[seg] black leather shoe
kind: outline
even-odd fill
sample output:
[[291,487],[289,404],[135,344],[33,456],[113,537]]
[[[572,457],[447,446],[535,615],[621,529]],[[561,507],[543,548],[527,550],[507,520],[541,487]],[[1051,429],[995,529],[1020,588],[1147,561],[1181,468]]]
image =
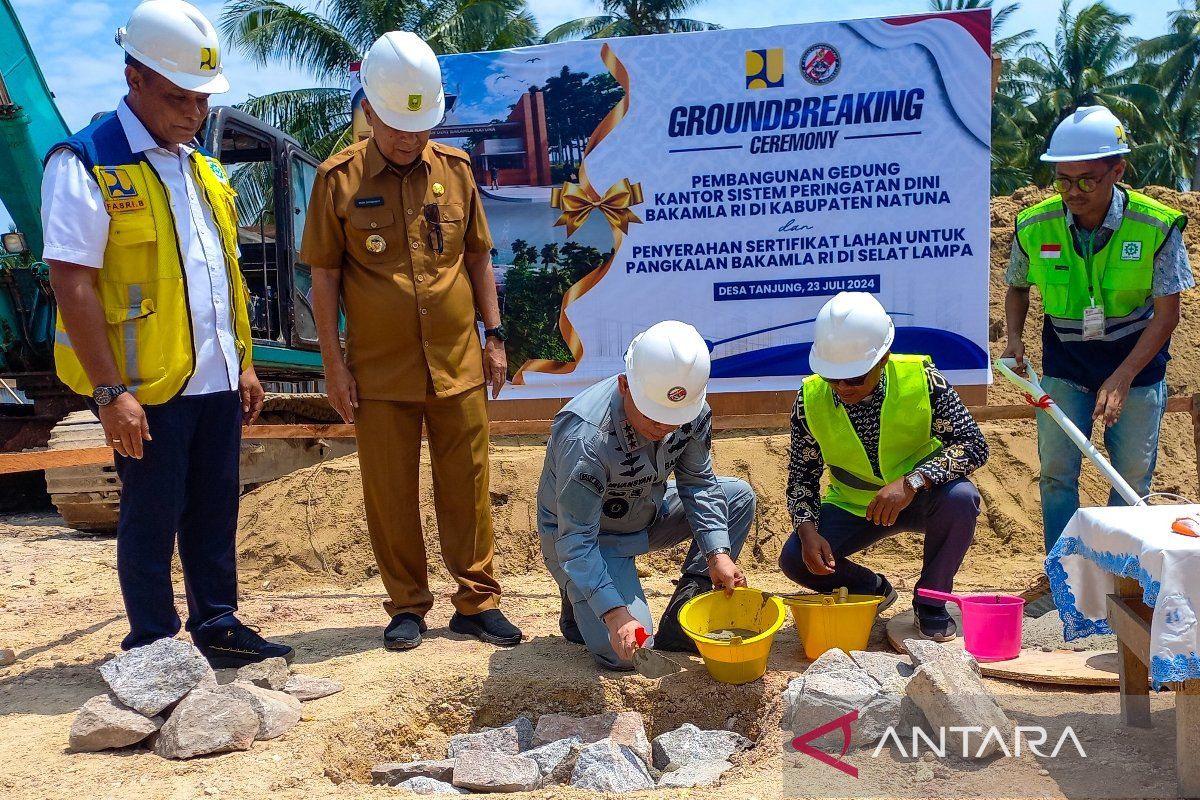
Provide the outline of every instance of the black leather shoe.
[[193,635],[193,642],[209,662],[213,668],[239,668],[248,664],[260,662],[269,658],[280,657],[290,664],[296,655],[294,649],[289,646],[269,641],[260,636],[255,628],[240,623],[235,626],[219,629],[213,632],[197,633]]
[[699,595],[713,590],[713,583],[709,577],[684,573],[680,578],[655,631],[653,649],[674,652],[699,653],[696,644],[683,630],[678,620],[679,612],[686,602]]
[[422,639],[422,635],[427,629],[426,624],[421,616],[410,612],[405,612],[394,616],[384,633],[385,648],[391,650],[406,650],[414,648],[419,645]]
[[480,613],[469,615],[456,612],[449,621],[449,629],[455,633],[473,636],[487,643],[500,646],[514,646],[520,643],[523,633],[508,620],[499,609],[490,609]]
[[574,617],[573,607],[565,591],[560,588],[561,606],[559,623],[560,631],[565,639],[579,645],[585,645],[585,641],[581,633]]

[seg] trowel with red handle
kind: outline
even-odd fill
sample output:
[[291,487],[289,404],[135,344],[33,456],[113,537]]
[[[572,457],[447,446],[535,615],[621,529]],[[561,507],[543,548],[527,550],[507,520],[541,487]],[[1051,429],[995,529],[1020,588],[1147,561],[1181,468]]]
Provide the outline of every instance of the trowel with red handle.
[[641,675],[648,678],[657,679],[681,671],[685,668],[677,662],[645,646],[651,638],[643,627],[638,627],[635,632],[635,639],[638,647],[633,652],[632,662],[636,671]]

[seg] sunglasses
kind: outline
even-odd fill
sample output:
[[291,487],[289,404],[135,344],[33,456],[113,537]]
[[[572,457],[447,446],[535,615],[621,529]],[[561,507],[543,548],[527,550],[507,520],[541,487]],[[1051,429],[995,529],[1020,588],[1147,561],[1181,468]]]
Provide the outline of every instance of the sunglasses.
[[1056,178],[1052,184],[1053,188],[1060,194],[1066,194],[1073,186],[1077,187],[1081,192],[1089,194],[1095,191],[1100,186],[1100,181],[1110,173],[1115,166],[1096,177],[1086,176],[1075,179],[1060,177]]
[[444,252],[444,240],[440,216],[440,207],[435,203],[428,203],[423,208],[424,217],[429,226],[429,240],[430,246],[439,255]]
[[854,378],[839,379],[823,378],[825,382],[831,385],[843,385],[851,387],[860,387],[864,385],[871,375],[871,370],[868,373]]

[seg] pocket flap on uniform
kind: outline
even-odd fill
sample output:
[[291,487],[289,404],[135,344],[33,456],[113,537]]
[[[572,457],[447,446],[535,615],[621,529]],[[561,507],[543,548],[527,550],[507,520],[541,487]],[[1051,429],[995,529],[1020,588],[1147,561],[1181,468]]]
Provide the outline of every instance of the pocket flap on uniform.
[[139,304],[132,304],[126,307],[109,308],[105,310],[106,320],[109,324],[119,324],[133,320],[143,318],[155,313],[156,307],[154,298],[143,298]]
[[1149,290],[1152,286],[1153,271],[1151,267],[1116,265],[1111,264],[1106,267],[1101,279],[1101,286],[1106,289],[1121,290]]
[[1043,266],[1045,277],[1046,284],[1067,284],[1070,280],[1070,269],[1068,265],[1050,263]]
[[148,213],[138,213],[122,212],[113,216],[110,225],[110,238],[115,244],[124,245],[130,245],[151,242],[156,239],[156,233],[152,216]]
[[388,208],[355,208],[350,210],[350,222],[356,229],[369,230],[385,228],[394,224],[395,220],[392,210]]
[[458,222],[464,220],[464,212],[462,203],[438,203],[440,222]]

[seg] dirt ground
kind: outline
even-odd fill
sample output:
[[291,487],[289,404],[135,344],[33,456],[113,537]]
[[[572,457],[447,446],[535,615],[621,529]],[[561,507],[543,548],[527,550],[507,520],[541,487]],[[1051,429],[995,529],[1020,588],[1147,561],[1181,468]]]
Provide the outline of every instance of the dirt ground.
[[[988,685],[1018,725],[1045,725],[1053,740],[1070,725],[1088,754],[1083,760],[1069,747],[1056,758],[1002,758],[979,766],[948,758],[926,765],[893,751],[853,751],[847,759],[861,770],[857,780],[784,748],[779,693],[806,664],[790,623],[778,634],[766,678],[739,688],[715,685],[700,666],[661,681],[598,674],[582,651],[556,635],[558,596],[538,553],[533,499],[544,443],[535,436],[493,442],[492,500],[497,536],[497,566],[506,590],[504,608],[527,633],[527,641],[514,650],[500,650],[447,632],[450,586],[437,558],[427,456],[424,461],[422,507],[437,595],[426,643],[408,654],[382,650],[382,590],[367,543],[357,462],[353,456],[332,461],[262,486],[243,499],[239,541],[243,619],[297,648],[296,670],[344,682],[345,692],[306,705],[303,723],[279,739],[254,745],[254,750],[177,763],[141,750],[75,756],[64,751],[74,710],[105,687],[95,668],[117,650],[126,629],[116,581],[114,541],[76,537],[51,515],[0,517],[0,646],[17,650],[17,664],[0,668],[0,795],[13,798],[377,797],[404,793],[368,786],[370,766],[379,761],[441,756],[449,735],[508,721],[521,713],[639,710],[645,715],[652,736],[689,721],[703,728],[731,727],[758,742],[713,789],[645,793],[655,798],[896,797],[1165,797],[1173,795],[1174,701],[1168,693],[1152,699],[1155,728],[1144,731],[1121,726],[1116,692],[1047,689],[989,680]],[[1031,420],[985,423],[992,459],[976,478],[985,502],[980,527],[956,588],[1021,590],[1039,574],[1042,555],[1035,430]],[[773,564],[789,530],[784,499],[788,438],[784,431],[720,435],[714,445],[718,472],[745,477],[759,493],[759,517],[742,559],[754,586],[788,591]],[[1189,416],[1171,413],[1166,419],[1155,489],[1198,497],[1195,448]],[[1168,377],[1173,393],[1200,392],[1200,292],[1188,293]],[[1003,332],[1001,279],[1016,210],[1039,195],[1025,190],[993,202],[992,348],[998,356]],[[920,539],[901,535],[874,547],[864,562],[887,572],[902,591],[901,611],[920,568]],[[660,612],[670,592],[676,553],[642,559],[651,606]],[[1151,193],[1200,217],[1200,197],[1152,189]],[[1084,477],[1085,503],[1100,503],[1108,489],[1089,466]],[[519,797],[555,798],[592,796],[555,787]],[[1016,392],[999,384],[991,389],[991,403],[1017,402]],[[1193,264],[1200,264],[1200,225],[1187,231]],[[1038,332],[1032,320],[1026,336],[1031,358],[1038,359]],[[884,650],[882,624],[876,624],[871,647]]]

